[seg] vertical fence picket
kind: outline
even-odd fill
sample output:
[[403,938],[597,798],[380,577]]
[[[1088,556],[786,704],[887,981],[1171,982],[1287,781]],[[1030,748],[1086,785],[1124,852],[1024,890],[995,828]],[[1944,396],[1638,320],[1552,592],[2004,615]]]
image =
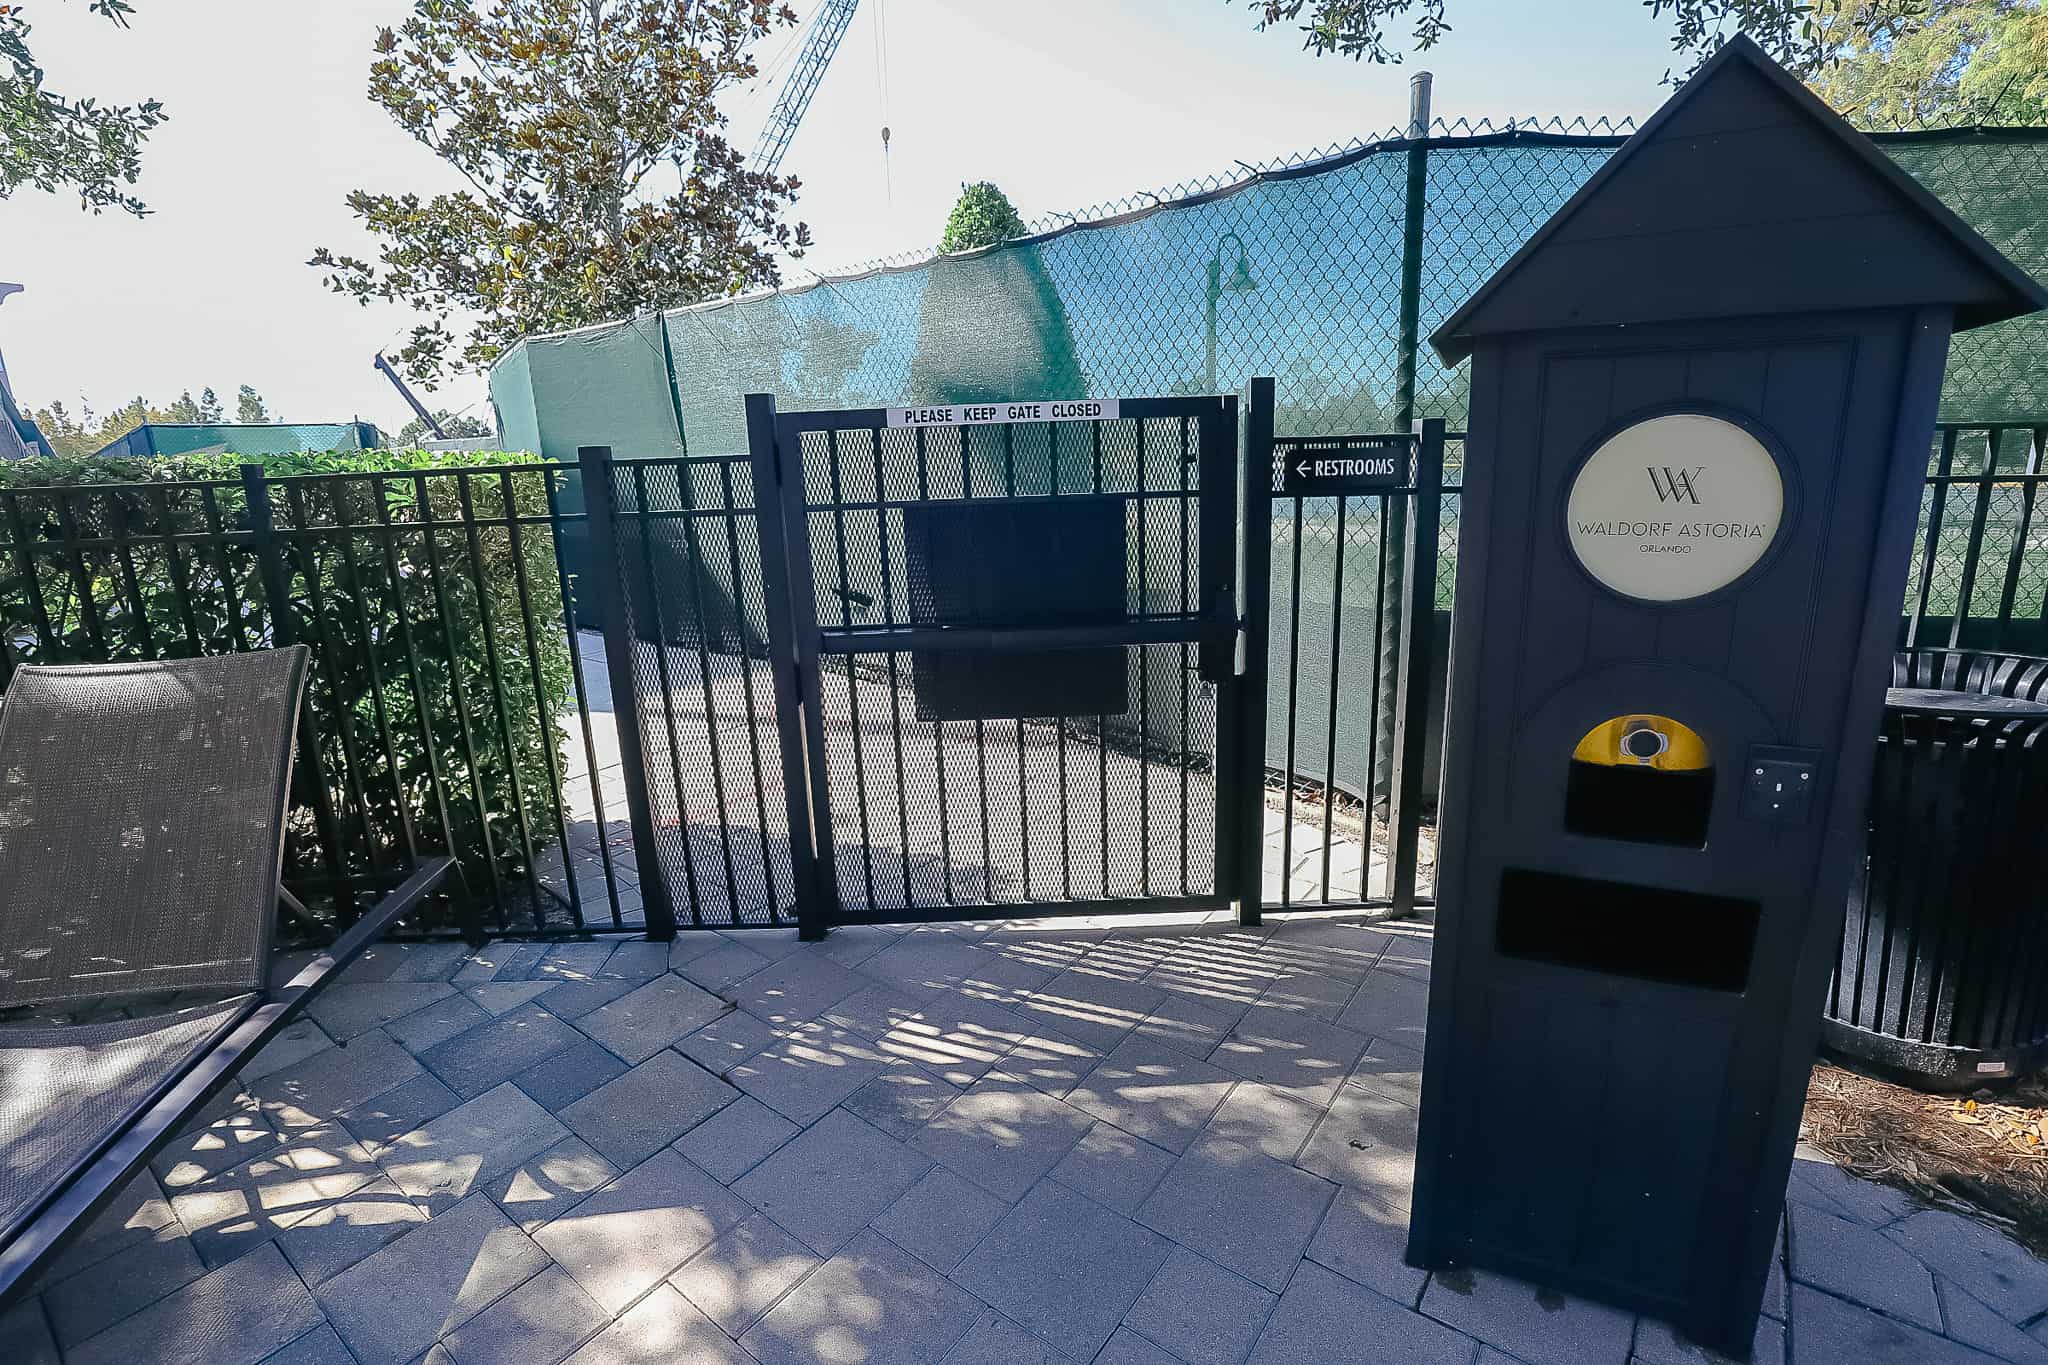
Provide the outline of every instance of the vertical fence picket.
[[1908,650],[1916,647],[1922,622],[1925,617],[1933,584],[1933,574],[1946,506],[1949,483],[1958,433],[1951,427],[1941,433],[1935,475],[1927,481],[1929,492],[1929,508],[1925,533],[1921,540],[1921,559],[1917,578],[1918,586],[1903,643]]
[[[557,573],[564,614],[563,627],[567,640],[572,679],[584,752],[584,772],[589,783],[600,865],[613,928],[622,927],[623,918],[599,767],[577,616],[575,590],[581,583],[573,582],[562,549],[562,529],[565,519],[560,504],[557,469],[546,469],[543,475]],[[565,874],[574,882],[578,880],[570,850],[564,849]]]
[[[520,520],[512,472],[500,470],[498,480],[529,673],[535,704],[534,716],[540,727],[540,741],[548,783],[549,801],[555,822],[572,919],[579,929],[585,925],[581,894],[573,870],[564,801],[562,777],[553,736],[554,717],[548,712],[535,617],[520,529]],[[542,880],[535,870],[532,879],[537,888]]]
[[[353,807],[365,857],[372,872],[384,872],[388,867],[381,840],[371,821],[371,807],[354,722],[353,709],[342,689],[343,679],[349,671],[343,651],[335,644],[319,554],[321,534],[310,515],[301,482],[286,487],[286,502],[293,524],[287,533],[286,548],[295,551],[304,584],[316,658],[323,662],[307,685],[308,704],[322,681],[331,703],[327,729],[341,746],[343,757],[341,780],[345,801]],[[377,671],[374,658],[364,659],[363,667],[373,680]]]
[[1416,423],[1414,496],[1403,552],[1404,583],[1410,596],[1402,619],[1395,685],[1397,704],[1391,743],[1390,795],[1388,819],[1391,845],[1389,897],[1394,915],[1405,916],[1415,912],[1424,770],[1427,759],[1426,741],[1431,700],[1442,686],[1432,665],[1441,488],[1445,424],[1440,418]]
[[540,896],[540,873],[514,737],[494,614],[489,601],[489,583],[484,567],[479,524],[474,509],[469,471],[455,470],[458,504],[476,600],[479,630],[482,634],[506,776],[509,782],[523,868],[526,876],[530,904],[536,917],[536,928],[544,927],[546,915]]
[[1974,602],[1976,576],[1979,568],[1983,541],[1996,478],[1997,433],[1987,433],[1985,442],[1982,471],[1975,482],[1976,495],[1957,592],[1957,599],[1951,620],[1948,644],[1950,648],[1960,647],[1963,625]]
[[[252,552],[255,556],[270,621],[270,640],[279,647],[300,642],[290,596],[287,572],[276,534],[274,507],[263,466],[246,462],[239,469]],[[328,775],[315,734],[312,689],[308,686],[302,700],[297,746],[316,821],[322,858],[335,885],[337,911],[343,928],[354,921],[357,913],[354,894],[347,872],[347,856],[342,825],[334,808]]]
[[371,490],[376,516],[376,529],[385,569],[387,599],[405,656],[419,737],[427,760],[429,789],[439,823],[443,847],[450,845],[455,837],[447,797],[447,779],[440,760],[439,747],[430,715],[427,689],[410,607],[405,597],[406,574],[401,569],[398,552],[397,529],[391,518],[390,502],[380,477]]
[[[1241,926],[1258,927],[1264,906],[1265,774],[1269,698],[1273,496],[1272,463],[1274,380],[1264,377],[1251,380],[1246,403],[1245,455],[1240,472],[1239,522],[1242,551],[1242,589],[1237,601],[1244,633],[1242,722],[1239,739],[1241,793],[1227,808],[1239,823],[1238,836],[1241,858],[1235,896]],[[1288,873],[1283,856],[1280,877],[1283,897]],[[1230,801],[1230,793],[1219,792],[1219,804]]]
[[[634,674],[630,582],[624,573],[625,545],[617,528],[615,468],[610,447],[579,447],[579,472],[585,504],[595,592],[602,620],[608,678],[643,909],[650,938],[672,939],[677,931],[675,911],[658,852],[645,765],[643,718]],[[644,517],[644,498],[633,511]],[[665,647],[657,635],[657,648]],[[687,846],[687,826],[682,831]]]
[[158,544],[171,580],[173,604],[184,632],[186,648],[191,657],[204,652],[194,608],[194,592],[182,558],[174,531],[174,518],[168,491],[159,485],[153,488],[157,520]]
[[418,522],[436,614],[437,632],[442,645],[442,656],[448,670],[450,698],[456,714],[463,759],[477,815],[480,849],[489,877],[498,931],[509,929],[509,912],[494,840],[490,831],[490,809],[478,760],[465,683],[462,679],[438,539],[440,525],[434,514],[427,475],[416,471],[412,476]]
[[64,552],[88,644],[95,659],[111,658],[102,619],[82,550],[73,505],[75,490],[58,489],[52,501]]
[[[2042,451],[2041,442],[2028,432],[2021,432],[2019,437],[2026,442],[2026,451],[2019,491],[2021,504],[2018,522],[2014,531],[2002,580],[1997,616],[2001,623],[2010,620],[2031,534]],[[2002,639],[1995,644],[2004,644]]]
[[113,543],[112,553],[122,595],[132,616],[131,635],[143,660],[155,660],[158,656],[154,632],[149,623],[149,605],[142,592],[140,579],[136,573],[132,550],[132,534],[128,522],[123,490],[110,490],[104,494],[109,536]]
[[[776,882],[775,865],[769,842],[770,819],[767,806],[766,777],[759,736],[760,715],[756,695],[753,642],[748,638],[749,626],[738,532],[739,516],[735,501],[732,470],[734,461],[726,459],[719,462],[720,485],[727,552],[727,563],[735,606],[737,642],[750,762],[754,785],[755,807],[764,892],[770,923],[778,923],[781,917]],[[757,527],[755,550],[760,551],[758,524],[762,511],[757,497],[752,505]]]
[[385,680],[378,637],[370,619],[363,579],[357,563],[353,541],[355,532],[349,512],[346,480],[334,479],[326,485],[335,522],[335,538],[341,553],[343,589],[352,606],[371,695],[374,722],[381,745],[383,762],[391,785],[394,817],[398,824],[408,866],[418,859],[418,844],[398,760],[396,742],[385,695]]
[[200,489],[200,500],[207,524],[207,543],[212,552],[214,566],[219,575],[227,622],[237,648],[247,650],[257,648],[256,637],[252,637],[250,617],[236,584],[238,576],[229,552],[232,542],[221,511],[215,485],[207,484]]
[[15,491],[8,489],[0,492],[0,507],[4,507],[17,570],[27,598],[40,649],[50,655],[50,662],[57,662],[62,656],[62,647],[55,627],[48,613],[35,560],[33,543]]
[[[824,936],[830,914],[837,909],[838,891],[830,859],[818,857],[817,839],[824,833],[813,796],[813,727],[820,723],[802,679],[804,658],[793,628],[798,610],[815,613],[815,597],[808,573],[798,576],[798,535],[807,565],[810,543],[809,526],[803,514],[802,465],[791,458],[789,476],[795,487],[785,487],[784,457],[778,437],[775,401],[771,394],[748,394],[745,400],[746,431],[758,530],[764,609],[769,640],[770,669],[777,719],[793,881],[792,889],[800,939],[813,940]],[[799,580],[808,600],[798,599]]]

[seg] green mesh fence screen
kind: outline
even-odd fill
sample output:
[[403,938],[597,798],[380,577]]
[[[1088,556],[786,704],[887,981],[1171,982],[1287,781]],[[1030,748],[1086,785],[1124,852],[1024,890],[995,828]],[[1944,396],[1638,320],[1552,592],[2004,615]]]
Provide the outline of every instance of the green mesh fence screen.
[[260,424],[211,423],[147,423],[132,429],[94,452],[102,456],[171,456],[201,453],[260,455],[366,450],[385,444],[381,431],[369,422]]
[[[1418,144],[1394,139],[1263,171],[1233,184],[1186,186],[978,254],[892,264],[766,294],[521,343],[492,378],[504,431],[529,431],[547,456],[573,460],[577,444],[610,444],[620,457],[670,453],[679,433],[692,455],[743,450],[742,394],[770,390],[789,409],[1030,398],[1238,391],[1255,374],[1276,376],[1281,433],[1316,434],[1400,427],[1401,297],[1411,149],[1424,150],[1414,415],[1465,420],[1465,372],[1439,366],[1425,338],[1621,144],[1620,135],[1454,130]],[[1881,146],[2023,267],[2048,279],[2048,130],[1878,134]],[[2048,416],[2048,319],[2021,319],[1957,337],[1942,401],[1942,419],[1981,423]]]
[[[1907,134],[1878,139],[1898,162],[2036,279],[2048,279],[2048,130],[1973,135]],[[2031,421],[2048,417],[2048,316],[2036,315],[1959,334],[1952,342],[1942,402],[1942,420],[1972,422]]]

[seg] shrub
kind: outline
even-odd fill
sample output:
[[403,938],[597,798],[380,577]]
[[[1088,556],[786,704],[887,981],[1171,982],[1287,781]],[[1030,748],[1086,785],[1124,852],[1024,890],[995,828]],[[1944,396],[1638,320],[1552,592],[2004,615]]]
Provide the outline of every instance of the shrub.
[[1025,226],[1015,208],[1001,190],[990,181],[965,185],[948,218],[939,246],[940,252],[953,253],[993,245],[1025,234]]
[[473,891],[531,878],[527,846],[536,856],[557,840],[557,781],[565,756],[561,715],[572,683],[544,474],[491,468],[531,461],[530,455],[406,450],[275,456],[261,460],[277,533],[271,565],[283,575],[291,625],[282,633],[240,476],[241,456],[34,460],[0,466],[0,624],[7,653],[0,665],[220,653],[272,645],[288,634],[315,652],[308,694],[312,725],[295,772],[286,871],[296,884],[319,890],[393,870],[410,820],[424,849],[456,852]]

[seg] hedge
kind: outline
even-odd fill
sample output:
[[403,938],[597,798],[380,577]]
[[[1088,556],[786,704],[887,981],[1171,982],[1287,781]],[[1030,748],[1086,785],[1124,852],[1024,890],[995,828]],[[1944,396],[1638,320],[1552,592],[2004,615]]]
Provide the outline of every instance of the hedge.
[[[287,634],[315,651],[287,842],[287,877],[345,918],[360,895],[400,867],[409,824],[420,848],[456,852],[471,892],[497,900],[501,924],[532,915],[537,928],[563,913],[537,888],[533,865],[561,836],[557,804],[572,680],[545,478],[524,453],[381,451],[281,455],[261,459],[277,535],[271,563],[281,568],[290,609]],[[281,639],[236,455],[202,454],[159,459],[87,458],[0,463],[0,672],[20,664],[211,654],[269,646]]]

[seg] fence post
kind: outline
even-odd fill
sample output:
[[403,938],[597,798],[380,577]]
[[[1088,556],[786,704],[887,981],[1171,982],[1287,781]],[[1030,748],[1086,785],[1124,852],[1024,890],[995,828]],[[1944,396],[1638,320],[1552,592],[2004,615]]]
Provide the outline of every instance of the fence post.
[[[578,447],[578,465],[587,518],[587,575],[599,600],[609,683],[647,935],[650,940],[671,941],[677,932],[676,914],[659,855],[651,810],[651,791],[647,783],[640,709],[632,660],[633,638],[627,615],[630,594],[621,588],[622,563],[614,516],[615,493],[611,447],[605,446]],[[692,835],[686,827],[678,831],[685,841]]]
[[1244,789],[1239,811],[1238,919],[1241,926],[1254,927],[1262,923],[1265,810],[1266,739],[1270,656],[1269,641],[1271,581],[1271,506],[1275,381],[1270,377],[1254,377],[1248,386],[1245,452],[1240,484],[1240,512],[1244,591],[1239,606],[1245,650],[1244,671],[1240,681],[1239,780]]
[[[1420,342],[1420,294],[1427,196],[1428,140],[1431,124],[1432,73],[1418,72],[1411,79],[1411,106],[1406,157],[1406,186],[1399,300],[1394,426],[1408,432],[1415,419],[1416,372]],[[1396,677],[1396,687],[1383,686],[1374,701],[1376,712],[1374,735],[1389,735],[1398,723],[1398,674],[1393,672],[1400,654],[1407,596],[1404,556],[1388,555],[1381,595],[1383,610],[1379,642],[1382,677]],[[1392,746],[1376,746],[1367,803],[1367,820],[1388,798],[1391,788]],[[1399,495],[1386,497],[1385,534],[1394,545],[1406,545],[1410,509]]]
[[[770,672],[776,710],[793,886],[800,938],[811,942],[825,937],[837,896],[827,896],[819,879],[818,847],[807,716],[803,704],[790,554],[809,552],[809,527],[800,521],[792,526],[777,444],[774,395],[755,392],[745,397],[746,429],[755,494],[764,613],[769,636]],[[795,504],[802,506],[802,489],[795,489]]]
[[287,578],[275,534],[274,509],[262,464],[244,463],[239,466],[253,550],[270,615],[272,642],[280,646],[296,643],[297,635],[289,603]]
[[1424,777],[1427,763],[1427,733],[1431,699],[1440,691],[1433,674],[1435,603],[1445,422],[1438,417],[1416,422],[1415,504],[1403,550],[1404,575],[1409,595],[1401,621],[1397,659],[1396,709],[1392,734],[1389,826],[1392,843],[1392,908],[1397,917],[1415,912]]

